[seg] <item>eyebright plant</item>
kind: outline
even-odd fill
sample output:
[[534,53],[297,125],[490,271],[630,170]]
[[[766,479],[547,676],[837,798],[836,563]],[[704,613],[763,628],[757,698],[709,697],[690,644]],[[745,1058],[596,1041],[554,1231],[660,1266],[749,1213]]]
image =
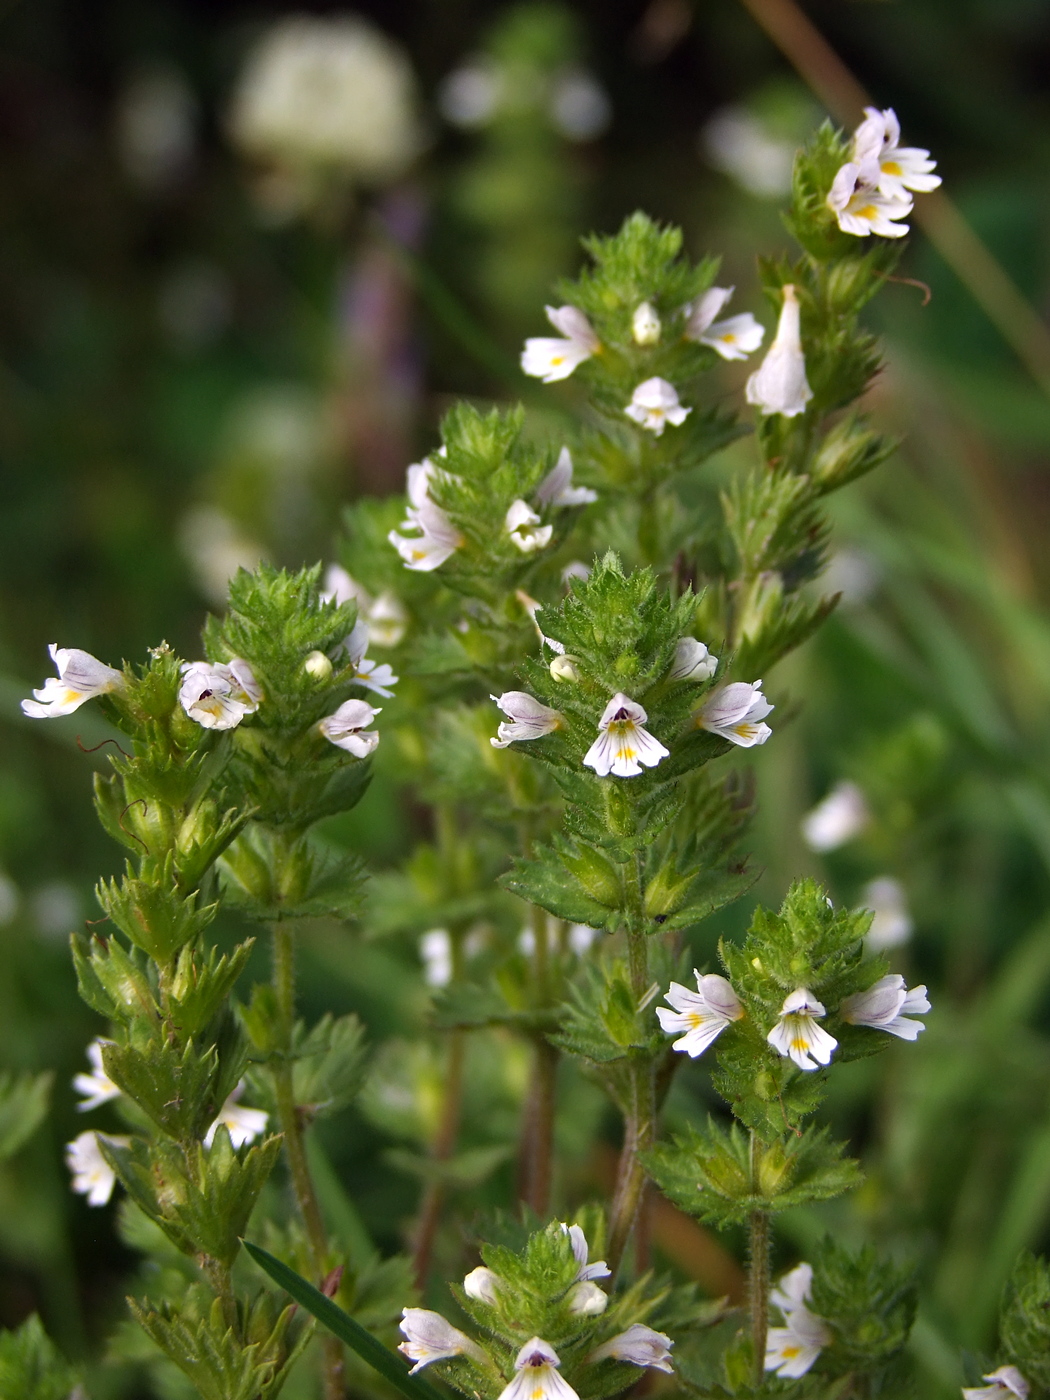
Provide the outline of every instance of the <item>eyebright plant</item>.
[[[634,213],[616,234],[585,239],[588,263],[545,310],[557,334],[526,341],[523,372],[573,393],[574,427],[549,442],[519,410],[452,407],[428,456],[408,468],[406,502],[361,501],[349,511],[339,562],[294,573],[264,568],[234,578],[227,613],[206,625],[202,658],[180,661],[166,645],[119,671],[78,650],[50,648],[58,672],[23,707],[35,719],[68,714],[93,697],[123,736],[95,793],[100,821],[128,855],[124,875],[97,887],[104,919],[72,941],[82,995],[107,1023],[76,1082],[85,1112],[115,1104],[127,1133],[82,1132],[67,1148],[74,1189],[101,1206],[120,1183],[125,1237],[166,1268],[146,1273],[132,1311],[152,1345],[207,1400],[276,1396],[312,1330],[240,1255],[245,1232],[352,1312],[364,1283],[324,1220],[309,1125],[350,1102],[365,1075],[361,1026],[350,1016],[306,1026],[295,1015],[295,945],[302,918],[357,920],[370,934],[417,938],[433,1000],[432,1028],[420,1044],[385,1047],[367,1072],[365,1112],[418,1102],[425,1080],[433,1110],[409,1163],[424,1181],[411,1247],[416,1288],[430,1294],[453,1191],[493,1170],[457,1156],[471,1036],[493,1031],[524,1046],[531,1062],[517,1152],[517,1213],[489,1220],[443,1312],[420,1306],[405,1271],[389,1267],[370,1327],[399,1322],[407,1369],[341,1313],[336,1331],[410,1396],[424,1367],[464,1394],[494,1400],[593,1400],[623,1392],[648,1370],[674,1372],[698,1396],[892,1394],[902,1381],[916,1291],[909,1267],[827,1241],[772,1285],[772,1224],[782,1210],[835,1197],[859,1182],[859,1167],[814,1119],[839,1064],[917,1039],[930,1003],[866,943],[870,913],[833,908],[818,884],[802,879],[689,982],[688,930],[748,890],[755,877],[740,850],[752,806],[739,752],[777,740],[776,664],[820,627],[837,602],[819,589],[830,534],[822,500],[880,464],[892,449],[855,406],[880,366],[860,313],[894,268],[913,195],[939,183],[926,152],[902,146],[895,114],[872,109],[851,139],[825,125],[797,158],[788,221],[799,251],[760,268],[774,335],[749,310],[723,315],[734,289],[716,285],[717,260],[689,261],[680,231]],[[628,1250],[647,1180],[698,1221],[748,1235],[746,1313],[669,1286]],[[623,1144],[611,1199],[585,1204],[573,1224],[552,1217],[556,1079],[567,1058],[600,1084],[623,1122]],[[362,867],[318,840],[313,828],[361,800],[378,745],[433,815],[432,833],[360,908]],[[1003,1309],[1003,1360],[963,1393],[980,1397],[1045,1392],[1045,1265],[1022,1260]],[[696,1060],[725,1107],[663,1141],[659,1115],[674,1074]],[[272,980],[248,984],[252,938],[220,953],[208,934],[223,902],[270,930]],[[716,495],[700,473],[713,454],[752,430],[756,462]],[[343,1341],[323,1337],[320,1382],[327,1400],[347,1393]],[[738,419],[710,372],[755,356]],[[290,1210],[265,1185],[280,1159],[291,1188]]]

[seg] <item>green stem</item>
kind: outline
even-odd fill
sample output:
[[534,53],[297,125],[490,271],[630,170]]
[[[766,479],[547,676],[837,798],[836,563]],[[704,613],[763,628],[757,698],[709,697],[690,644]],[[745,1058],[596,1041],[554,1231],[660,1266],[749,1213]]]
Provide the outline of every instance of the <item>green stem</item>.
[[202,1266],[210,1284],[220,1301],[226,1326],[239,1338],[241,1336],[235,1291],[233,1287],[230,1267],[210,1257],[204,1257]]
[[[329,1255],[327,1233],[307,1160],[303,1124],[295,1101],[292,1056],[295,1016],[295,955],[294,934],[289,926],[279,922],[272,927],[273,943],[272,982],[275,996],[280,1046],[272,1067],[278,1121],[283,1135],[283,1146],[296,1201],[306,1232],[315,1273],[320,1282],[328,1272]],[[324,1400],[342,1400],[345,1395],[343,1346],[336,1336],[327,1336],[323,1338],[324,1361]]]
[[[522,1122],[519,1149],[519,1197],[539,1216],[545,1216],[548,1210],[552,1175],[553,1133],[558,1052],[541,1033],[534,1037],[533,1059]],[[549,929],[547,912],[534,906],[530,914],[534,943],[533,964],[535,1005],[538,1010],[548,1007],[551,1001]]]
[[[755,1211],[749,1217],[748,1302],[753,1354],[753,1384],[756,1389],[762,1385],[765,1372],[764,1368],[768,1325],[768,1307],[770,1276],[769,1246],[770,1240],[770,1218],[767,1212]],[[754,1188],[757,1175],[758,1157],[762,1147],[756,1134],[751,1132],[750,1159],[752,1183]]]
[[[439,1164],[452,1156],[458,1135],[462,1106],[464,1066],[466,1043],[464,1029],[453,1029],[449,1036],[449,1053],[445,1082],[445,1093],[440,1120],[431,1153],[432,1160]],[[426,1283],[435,1238],[445,1198],[445,1184],[436,1177],[426,1185],[421,1202],[413,1255],[413,1267],[417,1286],[422,1292]]]

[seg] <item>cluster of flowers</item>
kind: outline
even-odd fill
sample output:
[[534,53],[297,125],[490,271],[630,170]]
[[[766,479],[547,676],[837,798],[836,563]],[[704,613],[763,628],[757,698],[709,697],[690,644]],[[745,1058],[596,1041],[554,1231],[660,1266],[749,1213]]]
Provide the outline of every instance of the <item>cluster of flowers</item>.
[[[186,714],[205,729],[227,730],[237,727],[245,717],[256,712],[265,697],[248,661],[236,657],[228,663],[193,662],[185,664],[178,699]],[[21,701],[24,714],[33,718],[50,718],[70,714],[91,698],[121,689],[125,683],[123,674],[82,650],[60,648],[51,643],[49,650],[59,675],[47,679],[43,688],[33,691],[34,698]],[[360,759],[368,757],[378,745],[380,735],[367,727],[382,710],[363,701],[351,698],[318,723],[317,729],[329,742]],[[360,620],[343,644],[357,685],[389,699],[398,680],[388,663],[379,664],[365,655],[370,639],[370,623]],[[304,669],[319,680],[326,680],[333,672],[332,660],[320,652],[311,652],[304,660]],[[404,621],[392,617],[387,604],[387,636],[396,627],[404,631]],[[324,595],[329,600],[336,597],[335,589]],[[353,581],[339,570],[350,585]]]
[[900,221],[911,213],[914,202],[910,192],[930,192],[941,184],[940,177],[932,173],[937,166],[927,150],[901,146],[899,122],[893,109],[880,110],[870,107],[865,109],[865,119],[854,132],[849,161],[838,170],[827,198],[827,204],[834,211],[840,230],[856,236],[879,235],[895,239],[908,233],[908,226]]
[[[672,981],[666,995],[672,1009],[657,1007],[657,1016],[666,1034],[681,1034],[672,1047],[695,1058],[704,1052],[726,1027],[747,1014],[730,981],[717,974],[702,975],[694,970],[697,992]],[[925,1027],[923,1022],[909,1019],[909,1015],[921,1015],[931,1010],[924,984],[909,990],[899,974],[887,974],[866,991],[846,998],[837,1009],[837,1016],[846,1023],[882,1031],[913,1042]],[[801,1070],[812,1071],[828,1064],[839,1043],[817,1023],[827,1010],[806,988],[796,988],[784,1001],[776,1024],[765,1039],[779,1055],[792,1060]]]
[[[90,1206],[103,1206],[109,1202],[117,1178],[100,1147],[99,1138],[126,1147],[131,1140],[122,1136],[101,1134],[94,1130],[87,1130],[66,1144],[66,1160],[73,1177],[72,1188],[74,1192],[85,1195]],[[204,1138],[204,1146],[210,1147],[220,1126],[226,1126],[235,1149],[248,1144],[265,1131],[269,1115],[264,1111],[239,1104],[246,1085],[241,1081],[231,1093]],[[102,1060],[102,1039],[95,1039],[86,1050],[91,1067],[91,1074],[80,1073],[74,1077],[73,1086],[83,1097],[77,1107],[80,1112],[90,1111],[120,1096],[121,1090],[105,1073]]]
[[[408,467],[406,490],[409,502],[405,519],[399,527],[389,533],[388,540],[397,550],[407,568],[420,572],[431,572],[447,561],[465,541],[447,514],[429,495],[432,484],[454,479],[452,475],[428,457]],[[593,503],[598,498],[592,488],[573,486],[573,463],[568,449],[563,447],[555,465],[536,490],[535,503],[540,509],[573,507]],[[540,515],[524,498],[513,501],[505,514],[504,528],[511,543],[525,555],[546,548],[553,536],[553,524],[542,524]],[[446,456],[448,451],[442,446],[435,455]],[[406,535],[398,531],[419,532]]]
[[[400,1328],[406,1339],[398,1349],[413,1362],[412,1374],[435,1361],[463,1356],[488,1371],[497,1369],[491,1357],[479,1344],[450,1324],[436,1311],[405,1307]],[[579,1400],[576,1392],[558,1372],[561,1362],[554,1348],[540,1337],[533,1337],[522,1346],[515,1360],[515,1374],[503,1390],[498,1400]],[[635,1324],[599,1346],[585,1358],[588,1364],[611,1360],[671,1373],[671,1338],[643,1324]],[[578,1269],[567,1297],[569,1312],[577,1316],[599,1316],[608,1305],[608,1296],[594,1280],[610,1276],[605,1260],[589,1262],[589,1247],[581,1227],[561,1225],[561,1229],[569,1236]],[[482,1265],[463,1278],[463,1292],[476,1301],[494,1308],[499,1305],[502,1280],[494,1271]]]
[[[670,751],[644,728],[648,718],[645,708],[620,691],[612,696],[598,722],[598,735],[582,761],[599,776],[630,777],[640,775],[644,767],[656,767]],[[763,697],[761,680],[752,683],[734,682],[719,688],[707,697],[695,716],[696,725],[745,748],[765,743],[772,731],[763,721],[774,707]],[[563,714],[523,691],[511,691],[491,697],[508,719],[500,723],[492,747],[503,748],[515,742],[532,740],[566,727]],[[680,639],[668,680],[700,681],[712,678],[719,660],[711,655],[706,645],[689,636]],[[560,654],[551,664],[552,675],[563,682],[577,679],[573,658]]]

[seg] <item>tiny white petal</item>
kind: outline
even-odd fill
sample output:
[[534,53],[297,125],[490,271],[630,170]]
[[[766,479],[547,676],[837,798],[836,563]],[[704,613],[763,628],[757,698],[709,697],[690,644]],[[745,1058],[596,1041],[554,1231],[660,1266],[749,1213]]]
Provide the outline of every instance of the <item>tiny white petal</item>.
[[625,1331],[598,1347],[587,1359],[593,1363],[608,1358],[641,1367],[655,1369],[669,1373],[673,1372],[670,1355],[674,1343],[669,1336],[642,1324],[634,1324]]
[[782,288],[783,300],[775,338],[760,367],[748,379],[745,391],[746,400],[768,415],[777,413],[790,418],[801,414],[813,395],[806,377],[806,368],[800,333],[800,309],[794,287],[788,283]]
[[572,486],[573,466],[571,455],[567,447],[563,447],[560,452],[556,464],[540,484],[536,491],[536,498],[539,504],[557,507],[569,507],[593,503],[597,498],[597,493],[588,487],[576,487]]
[[544,547],[549,543],[553,533],[553,527],[549,525],[541,526],[539,515],[535,513],[522,498],[513,502],[506,512],[504,527],[508,533],[513,544],[524,553],[533,552]]
[[598,1316],[606,1310],[609,1300],[608,1295],[592,1280],[582,1280],[573,1285],[566,1297],[570,1313],[577,1316]]
[[907,903],[905,891],[900,882],[892,877],[884,876],[870,881],[861,892],[859,906],[873,912],[873,917],[866,940],[868,948],[873,951],[880,951],[901,945],[910,938],[914,925]]
[[85,1096],[81,1102],[77,1104],[77,1111],[82,1112],[90,1111],[104,1103],[120,1096],[121,1091],[105,1073],[102,1060],[102,1047],[104,1042],[98,1037],[87,1046],[86,1053],[92,1067],[91,1074],[77,1073],[72,1082],[76,1091]]
[[[73,1177],[71,1185],[75,1193],[85,1195],[89,1206],[103,1206],[110,1200],[116,1180],[115,1174],[101,1152],[99,1141],[102,1135],[90,1130],[82,1133],[66,1145],[66,1163]],[[130,1146],[130,1138],[120,1136],[104,1135],[106,1141],[115,1145]]]
[[420,935],[419,946],[420,955],[424,965],[424,979],[428,986],[438,987],[446,985],[452,980],[452,955],[451,940],[448,930],[441,928],[435,928]]
[[686,320],[682,332],[687,340],[699,341],[715,320],[718,314],[731,298],[734,288],[711,287],[692,303],[683,308]]
[[855,782],[844,781],[837,784],[826,797],[804,817],[801,826],[803,838],[810,849],[819,852],[835,850],[850,841],[867,827],[871,818],[869,808],[863,792]]
[[490,1306],[497,1306],[499,1298],[499,1277],[494,1271],[484,1266],[479,1266],[467,1274],[463,1281],[463,1289],[468,1296]]
[[712,655],[705,644],[688,635],[679,639],[676,648],[675,658],[667,678],[671,680],[680,680],[701,681],[710,679],[715,673],[718,663],[718,658]]
[[726,361],[743,360],[760,347],[764,339],[765,329],[751,313],[747,312],[714,323],[698,338],[699,342],[712,348]]
[[656,376],[642,382],[635,388],[630,402],[623,411],[628,417],[656,436],[660,436],[667,425],[679,426],[693,410],[681,405],[677,391],[673,385],[663,378]]
[[245,1090],[245,1083],[242,1079],[230,1094],[215,1120],[211,1125],[203,1141],[206,1147],[211,1147],[219,1126],[224,1125],[228,1130],[233,1148],[237,1148],[250,1143],[265,1131],[269,1116],[265,1111],[238,1105],[238,1101]]
[[650,346],[658,343],[662,330],[660,319],[654,307],[648,301],[640,303],[632,316],[632,336],[636,344],[643,346]]

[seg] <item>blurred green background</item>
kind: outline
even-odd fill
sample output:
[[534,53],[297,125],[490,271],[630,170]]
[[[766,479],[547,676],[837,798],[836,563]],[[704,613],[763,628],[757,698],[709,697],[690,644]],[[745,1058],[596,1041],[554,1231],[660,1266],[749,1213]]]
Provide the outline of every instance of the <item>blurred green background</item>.
[[[738,0],[586,0],[504,6],[488,0],[411,0],[357,6],[413,74],[405,150],[346,184],[305,194],[237,144],[233,104],[249,53],[288,6],[223,0],[0,0],[0,1070],[55,1070],[54,1111],[28,1144],[0,1168],[0,1325],[14,1325],[35,1307],[68,1354],[95,1352],[119,1311],[135,1257],[117,1242],[111,1210],[91,1210],[69,1193],[60,1145],[82,1128],[68,1084],[99,1024],[77,998],[65,936],[93,911],[92,882],[119,864],[90,811],[91,747],[104,733],[88,712],[44,726],[23,720],[16,702],[46,674],[48,641],[135,660],[163,638],[193,657],[203,616],[237,563],[331,560],[345,501],[400,490],[405,465],[433,445],[436,422],[454,397],[525,402],[554,429],[560,402],[516,373],[521,338],[541,333],[552,280],[577,268],[581,232],[613,229],[634,207],[683,225],[690,253],[719,252],[739,308],[762,312],[753,259],[787,245],[778,214],[794,148],[823,117],[820,107]],[[894,967],[929,983],[936,1010],[916,1053],[875,1081],[869,1060],[850,1068],[832,1111],[861,1147],[869,1184],[834,1210],[792,1216],[788,1246],[800,1249],[825,1227],[911,1253],[927,1284],[914,1346],[932,1394],[957,1382],[957,1347],[990,1348],[998,1293],[1018,1247],[1050,1247],[1050,404],[960,281],[917,233],[901,274],[927,285],[892,285],[872,313],[890,365],[871,393],[872,410],[903,442],[892,462],[842,501],[832,568],[843,606],[785,674],[798,712],[754,762],[763,806],[754,845],[765,873],[754,897],[778,902],[792,875],[822,873],[838,901],[869,903],[875,878],[898,918]],[[908,140],[933,150],[951,196],[1039,313],[1050,300],[1050,5],[1044,0],[810,0],[803,8],[879,103],[896,107]],[[415,945],[322,926],[310,941],[303,991],[312,1011],[358,1009],[378,1042],[419,1030],[427,1005]],[[418,1185],[383,1165],[397,1128],[365,1104],[326,1132],[341,1180],[381,1250],[400,1249]],[[408,852],[424,819],[381,768],[365,804],[333,834],[383,870]],[[864,828],[832,851],[812,851],[800,831],[803,814],[843,780],[865,794]],[[512,1136],[522,1068],[507,1052],[504,1083],[478,1084],[478,1146]],[[697,1077],[682,1076],[669,1112],[693,1114],[704,1096]],[[740,908],[700,931],[698,958],[748,916]],[[565,1138],[569,1157],[585,1153],[597,1108]]]

